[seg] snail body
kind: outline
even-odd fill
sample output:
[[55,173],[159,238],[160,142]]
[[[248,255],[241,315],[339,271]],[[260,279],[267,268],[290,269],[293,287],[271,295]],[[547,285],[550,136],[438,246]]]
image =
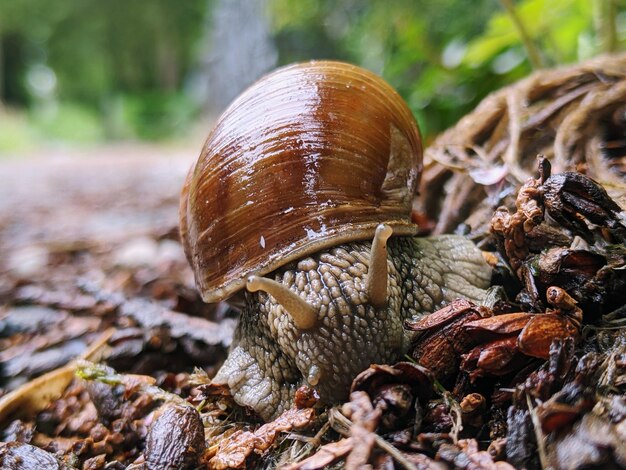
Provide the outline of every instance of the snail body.
[[281,306],[265,292],[247,293],[238,331],[228,358],[215,380],[229,385],[238,403],[251,407],[265,419],[271,419],[292,405],[295,390],[304,384],[316,388],[323,402],[331,404],[346,399],[353,377],[373,363],[393,363],[401,358],[409,345],[410,337],[403,327],[404,320],[435,311],[440,306],[461,296],[480,302],[484,294],[480,287],[488,286],[490,277],[480,253],[471,242],[456,236],[441,236],[436,238],[394,237],[388,241],[389,261],[388,303],[384,308],[374,307],[369,301],[366,285],[370,262],[371,242],[352,242],[317,253],[276,271],[273,276],[276,281],[306,297],[308,302],[319,305],[319,322],[313,329],[299,329]]
[[353,377],[372,363],[392,362],[402,356],[409,342],[402,325],[406,319],[432,311],[459,296],[480,301],[490,280],[490,270],[473,244],[460,237],[416,238],[410,212],[422,165],[421,136],[411,112],[396,92],[379,77],[358,67],[337,62],[313,62],[286,67],[268,75],[246,90],[224,113],[209,136],[198,161],[189,174],[181,196],[181,237],[204,301],[212,302],[224,299],[245,287],[245,303],[230,354],[214,381],[228,383],[236,401],[252,408],[267,420],[291,405],[296,388],[304,384],[317,388],[322,401],[329,404],[346,397]]

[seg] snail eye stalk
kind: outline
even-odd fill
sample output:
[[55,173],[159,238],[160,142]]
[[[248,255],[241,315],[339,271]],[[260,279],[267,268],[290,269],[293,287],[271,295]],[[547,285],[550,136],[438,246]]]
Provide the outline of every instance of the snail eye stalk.
[[248,277],[246,284],[246,289],[251,292],[255,292],[261,290],[271,295],[283,308],[291,317],[294,323],[299,329],[304,330],[310,329],[316,325],[318,321],[318,311],[294,292],[283,285],[271,279],[253,275]]
[[384,307],[387,303],[388,276],[387,253],[387,241],[393,232],[392,228],[388,225],[384,224],[379,224],[376,230],[372,244],[369,269],[366,284],[366,291],[371,304],[375,307],[379,308]]

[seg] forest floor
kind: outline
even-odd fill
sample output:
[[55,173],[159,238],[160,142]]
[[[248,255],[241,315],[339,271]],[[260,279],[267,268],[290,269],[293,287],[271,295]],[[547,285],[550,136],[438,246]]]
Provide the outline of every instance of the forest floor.
[[122,144],[83,149],[62,150],[50,149],[44,152],[0,159],[0,246],[13,250],[35,244],[62,243],[71,240],[85,239],[112,242],[129,237],[131,233],[144,234],[156,228],[174,227],[177,223],[179,192],[188,169],[197,156],[197,150],[189,148],[136,144]]
[[[380,468],[449,468],[546,468],[546,462],[560,461],[565,469],[597,464],[624,465],[626,350],[623,322],[624,253],[604,239],[623,241],[626,229],[611,203],[589,180],[575,174],[528,181],[522,189],[518,214],[500,213],[491,224],[505,247],[550,246],[562,239],[547,258],[544,253],[512,250],[508,262],[537,267],[532,274],[547,285],[509,278],[504,281],[527,293],[517,299],[533,313],[519,313],[520,305],[501,301],[488,309],[460,300],[407,327],[421,332],[408,362],[371,367],[354,380],[350,401],[326,411],[314,408],[316,400],[312,389],[298,390],[295,407],[266,425],[233,402],[228,391],[208,383],[230,344],[237,316],[225,303],[210,305],[202,303],[177,235],[179,192],[198,149],[125,144],[82,151],[53,150],[40,155],[0,159],[0,466],[23,461],[21,468],[99,469],[162,468],[163,462],[174,462],[177,468],[219,468],[272,467],[292,463],[291,468],[320,468],[343,458],[347,469],[370,463]],[[582,311],[564,290],[550,284],[563,285],[584,299],[597,291],[608,293],[599,299],[610,315],[587,319],[603,326],[593,338],[580,332]],[[575,244],[565,226],[546,227],[544,209],[565,223],[593,216],[598,224],[588,245]],[[80,358],[98,361],[98,353],[106,358],[107,367],[73,360]],[[583,228],[568,225],[569,229],[585,237]],[[528,213],[536,214],[531,221],[521,216]],[[447,338],[469,339],[468,344]],[[568,269],[561,273],[561,259]],[[75,365],[81,379],[74,379]]]

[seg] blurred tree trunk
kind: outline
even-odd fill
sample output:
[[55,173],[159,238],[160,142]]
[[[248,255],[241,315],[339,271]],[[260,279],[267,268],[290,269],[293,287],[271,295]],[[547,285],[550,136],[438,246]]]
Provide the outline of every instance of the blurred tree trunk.
[[174,91],[178,88],[180,79],[179,80],[180,61],[176,50],[170,43],[165,40],[161,40],[156,49],[157,57],[157,63],[159,84],[162,89],[170,91]]
[[600,49],[601,53],[609,53],[617,51],[618,41],[616,18],[618,9],[615,0],[595,0],[593,3],[593,13],[595,30],[598,37]]
[[209,0],[209,10],[213,17],[208,20],[203,40],[199,69],[194,78],[195,91],[204,104],[205,112],[210,115],[217,115],[244,89],[262,75],[276,65],[278,55],[270,29],[266,0]]

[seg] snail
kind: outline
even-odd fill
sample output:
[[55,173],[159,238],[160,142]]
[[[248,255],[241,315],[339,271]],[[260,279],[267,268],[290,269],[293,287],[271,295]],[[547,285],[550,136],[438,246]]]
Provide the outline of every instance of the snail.
[[218,119],[183,187],[180,210],[180,236],[204,302],[217,302],[242,291],[244,297],[240,320],[228,357],[213,381],[228,384],[237,403],[250,407],[268,421],[292,405],[296,389],[303,385],[316,388],[322,402],[332,404],[347,397],[352,378],[373,363],[387,363],[401,358],[410,342],[403,321],[431,312],[458,297],[482,301],[492,273],[478,248],[460,236],[416,237],[417,228],[411,221],[411,206],[422,168],[422,143],[417,123],[405,102],[381,77],[356,66],[330,61],[316,61],[284,67],[266,76],[244,91]]

